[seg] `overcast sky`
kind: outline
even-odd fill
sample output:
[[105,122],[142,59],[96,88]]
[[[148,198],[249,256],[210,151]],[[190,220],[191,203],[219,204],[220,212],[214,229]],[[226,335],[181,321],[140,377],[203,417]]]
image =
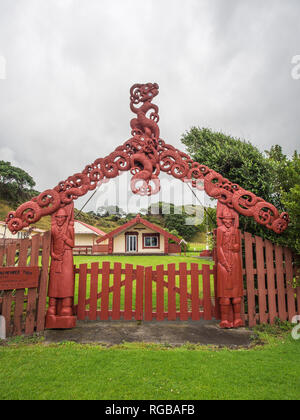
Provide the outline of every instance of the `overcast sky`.
[[4,78],[0,71],[0,160],[7,160],[29,172],[41,191],[55,186],[60,181],[81,170],[97,158],[106,156],[130,137],[130,120],[133,116],[129,108],[129,89],[133,83],[158,82],[161,91],[154,101],[159,106],[161,139],[184,150],[179,137],[193,126],[207,127],[250,141],[263,151],[279,143],[287,155],[299,148],[300,122],[299,114],[300,80],[292,77],[292,58],[300,54],[300,0],[294,0],[107,0],[0,0],[0,65],[6,62]]

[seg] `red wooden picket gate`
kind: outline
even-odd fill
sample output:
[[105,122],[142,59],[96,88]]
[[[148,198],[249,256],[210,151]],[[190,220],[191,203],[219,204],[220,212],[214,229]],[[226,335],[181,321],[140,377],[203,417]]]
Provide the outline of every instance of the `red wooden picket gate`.
[[192,263],[189,269],[186,263],[179,263],[179,269],[173,264],[169,264],[165,269],[163,265],[159,265],[155,268],[139,266],[135,268],[131,264],[127,264],[123,269],[120,263],[116,263],[111,267],[109,262],[104,262],[100,268],[96,261],[90,268],[86,264],[82,264],[74,271],[78,276],[78,301],[75,305],[75,311],[79,320],[87,319],[92,320],[108,320],[131,319],[150,321],[154,319],[158,321],[169,320],[197,320],[201,318],[208,320],[215,316],[214,288],[215,270],[204,264],[200,270],[198,264]]

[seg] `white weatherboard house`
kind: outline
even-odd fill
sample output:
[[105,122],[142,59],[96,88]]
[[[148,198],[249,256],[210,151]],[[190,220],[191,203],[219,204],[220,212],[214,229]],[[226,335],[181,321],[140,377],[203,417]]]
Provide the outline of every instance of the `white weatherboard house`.
[[93,245],[97,242],[95,241],[106,234],[106,233],[95,227],[81,221],[75,219],[74,223],[75,239],[75,246],[74,251],[76,252],[82,250],[90,250],[91,253]]
[[28,227],[23,229],[16,234],[12,234],[8,228],[7,224],[3,221],[0,221],[0,240],[6,240],[17,239],[30,238],[34,235],[38,234],[42,234],[46,231],[41,229],[34,227]]
[[181,252],[181,248],[180,244],[182,240],[166,231],[161,227],[142,218],[138,214],[138,216],[114,230],[97,239],[97,243],[94,247],[95,252],[110,254],[161,254],[161,255]]

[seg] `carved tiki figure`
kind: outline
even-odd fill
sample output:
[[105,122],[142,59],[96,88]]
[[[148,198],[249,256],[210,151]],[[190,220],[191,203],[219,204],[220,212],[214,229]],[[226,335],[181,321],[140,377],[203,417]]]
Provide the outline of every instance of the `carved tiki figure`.
[[73,204],[60,209],[52,216],[51,239],[51,262],[48,292],[49,300],[49,307],[47,313],[47,324],[55,323],[57,317],[73,317],[74,276],[73,257],[72,249],[74,246],[74,231],[73,208]]
[[[218,205],[217,214],[218,225],[217,234],[217,256],[218,260],[217,271],[217,297],[219,298],[221,317],[220,327],[224,328],[240,327],[244,324],[241,318],[241,305],[243,294],[243,284],[242,269],[240,253],[240,233],[238,229],[238,215],[234,210],[230,209],[226,206]],[[231,317],[232,309],[233,311],[233,323]]]

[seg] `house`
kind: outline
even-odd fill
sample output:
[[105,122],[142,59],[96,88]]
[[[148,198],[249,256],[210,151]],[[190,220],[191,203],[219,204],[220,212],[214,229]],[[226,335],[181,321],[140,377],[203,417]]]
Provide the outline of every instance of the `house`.
[[38,234],[42,234],[46,231],[32,226],[23,229],[16,234],[12,234],[8,228],[7,224],[3,221],[0,221],[0,244],[5,241],[5,243],[8,243],[13,240],[17,240],[26,238],[30,238],[34,235]]
[[74,253],[79,254],[83,253],[85,254],[92,253],[92,248],[96,241],[99,237],[103,237],[106,233],[99,229],[95,227],[81,221],[75,219],[74,224],[75,242]]
[[[161,227],[142,218],[138,214],[138,216],[121,226],[101,237],[96,240],[98,245],[94,246],[94,252],[110,254],[164,254],[177,253],[181,251],[181,239],[169,233]],[[170,240],[174,243],[169,243]]]

